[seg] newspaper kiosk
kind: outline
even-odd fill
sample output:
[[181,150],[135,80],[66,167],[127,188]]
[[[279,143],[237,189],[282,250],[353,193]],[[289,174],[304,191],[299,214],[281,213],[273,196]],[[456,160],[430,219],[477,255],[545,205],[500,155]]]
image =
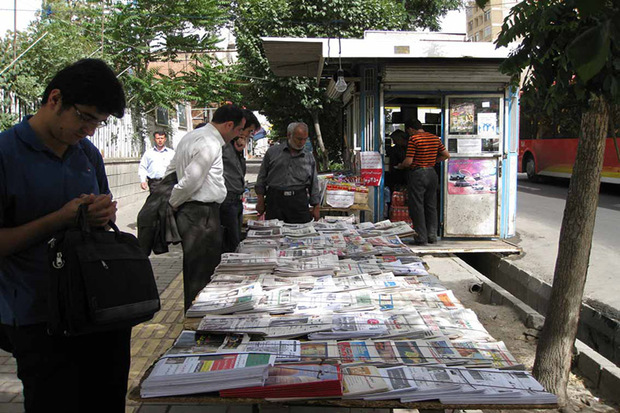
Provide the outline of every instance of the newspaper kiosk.
[[[278,76],[316,76],[320,84],[325,84],[328,95],[343,102],[343,131],[350,160],[359,152],[374,151],[385,156],[389,133],[403,128],[406,118],[419,118],[426,130],[439,135],[451,154],[451,159],[443,164],[440,173],[440,236],[444,238],[507,238],[515,234],[518,142],[518,89],[509,86],[509,78],[499,72],[499,65],[508,54],[507,49],[496,49],[492,43],[466,42],[465,35],[440,33],[367,31],[362,39],[338,39],[339,49],[333,47],[334,39],[263,38],[263,45],[272,70]],[[370,205],[376,221],[384,218],[384,178],[370,195]],[[336,86],[334,78],[340,65],[333,62],[340,61],[345,74],[346,90]]]

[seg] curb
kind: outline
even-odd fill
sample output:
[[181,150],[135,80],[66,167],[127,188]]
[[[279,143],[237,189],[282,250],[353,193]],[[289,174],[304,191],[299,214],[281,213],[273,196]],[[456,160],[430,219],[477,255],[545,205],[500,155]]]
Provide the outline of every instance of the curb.
[[[600,395],[615,403],[620,403],[620,369],[611,361],[602,356],[578,338],[573,347],[573,370],[582,377],[587,379],[591,382],[591,386],[600,393]],[[526,327],[541,330],[545,319],[542,315],[504,288],[482,274],[478,274],[482,284],[481,295],[492,304],[512,306],[515,310]],[[530,278],[535,278],[502,259],[503,266],[510,266],[520,274],[512,274],[511,278],[525,275]],[[468,262],[463,263],[471,267]],[[536,280],[540,283],[546,284]]]

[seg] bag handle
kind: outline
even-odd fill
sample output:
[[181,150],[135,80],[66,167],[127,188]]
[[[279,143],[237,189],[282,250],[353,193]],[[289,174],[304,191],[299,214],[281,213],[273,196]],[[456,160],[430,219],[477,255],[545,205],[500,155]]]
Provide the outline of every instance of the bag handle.
[[[84,233],[89,234],[91,233],[91,229],[87,219],[87,215],[88,205],[86,204],[80,204],[78,208],[76,219],[77,225],[80,230]],[[110,219],[107,224],[115,233],[118,238],[121,234],[117,225]]]

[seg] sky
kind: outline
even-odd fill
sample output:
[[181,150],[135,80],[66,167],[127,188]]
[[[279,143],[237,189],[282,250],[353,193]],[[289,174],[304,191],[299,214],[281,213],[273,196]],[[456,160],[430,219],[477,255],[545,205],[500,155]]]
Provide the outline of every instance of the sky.
[[[24,30],[30,21],[34,19],[36,10],[41,7],[41,0],[17,0],[17,30]],[[466,30],[465,11],[450,11],[442,21],[442,31],[452,33],[465,33]],[[14,0],[0,0],[0,35],[4,35],[7,30],[13,30],[14,24]]]
[[466,33],[466,16],[464,10],[449,11],[446,16],[441,20],[441,31],[451,33]]
[[[17,0],[17,30],[23,30],[27,27],[29,22],[35,18],[35,13],[41,6],[41,0]],[[14,8],[15,4],[14,0],[0,0],[0,35],[4,35],[7,30],[13,30],[14,26]]]

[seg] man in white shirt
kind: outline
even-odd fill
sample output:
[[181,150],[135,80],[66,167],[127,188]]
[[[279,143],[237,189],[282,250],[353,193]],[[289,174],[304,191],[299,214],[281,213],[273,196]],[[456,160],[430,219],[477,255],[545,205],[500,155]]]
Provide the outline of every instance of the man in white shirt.
[[166,175],[176,171],[178,183],[173,187],[169,201],[170,205],[176,210],[176,223],[182,239],[183,253],[184,307],[186,311],[198,293],[210,280],[212,274],[220,259],[222,240],[220,222],[219,205],[225,200],[227,192],[223,175],[222,148],[243,130],[245,122],[242,110],[235,105],[226,105],[219,108],[214,114],[210,123],[185,135],[177,145],[176,154],[167,169]]
[[142,190],[151,189],[161,181],[170,162],[174,155],[174,151],[166,146],[166,134],[162,131],[157,131],[153,133],[155,146],[145,152],[141,160],[138,173],[140,178],[141,186]]

